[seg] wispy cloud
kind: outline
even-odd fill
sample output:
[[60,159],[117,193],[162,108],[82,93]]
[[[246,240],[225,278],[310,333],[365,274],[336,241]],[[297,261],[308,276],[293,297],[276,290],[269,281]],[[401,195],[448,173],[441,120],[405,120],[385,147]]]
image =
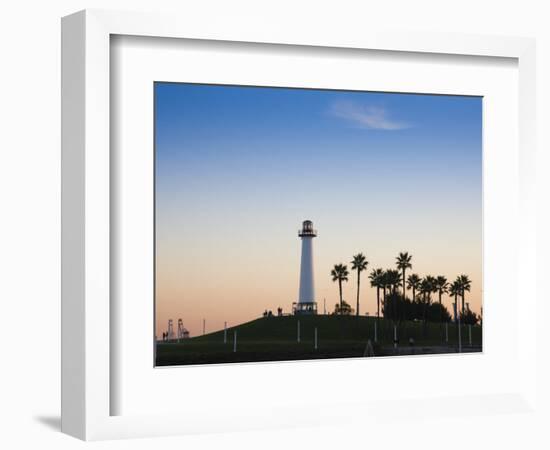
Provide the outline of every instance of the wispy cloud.
[[386,130],[398,130],[410,128],[411,124],[392,119],[386,109],[382,107],[369,105],[363,105],[349,101],[340,101],[333,104],[330,111],[332,115],[348,121],[359,127],[367,129]]

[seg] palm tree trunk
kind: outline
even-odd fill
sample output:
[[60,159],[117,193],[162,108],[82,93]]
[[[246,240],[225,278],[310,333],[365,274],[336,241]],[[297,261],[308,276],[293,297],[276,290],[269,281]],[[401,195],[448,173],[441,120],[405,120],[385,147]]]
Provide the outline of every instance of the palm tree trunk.
[[392,294],[393,312],[393,320],[395,321],[397,318],[397,308],[396,293],[397,285],[393,285],[392,288]]
[[438,292],[439,293],[440,319],[440,333],[441,341],[443,342],[442,322],[442,291],[440,288]]
[[439,290],[439,297],[440,313],[440,324],[442,321],[442,292],[443,291]]
[[405,306],[406,290],[406,281],[405,277],[406,271],[404,267],[403,270],[403,281],[402,279],[403,287],[403,291],[402,293],[403,297],[403,301],[401,305],[401,308],[400,321],[403,319],[405,310]]
[[405,272],[406,272],[404,268],[403,270],[403,301],[405,301],[406,286],[405,285],[406,281],[405,276]]
[[[416,295],[415,290],[414,284],[412,287],[412,300],[411,315],[413,319],[416,315],[417,310],[416,308],[415,299]],[[411,317],[408,318],[411,319]]]
[[381,317],[380,316],[380,288],[381,287],[377,286],[377,318]]
[[455,325],[458,321],[458,310],[457,297],[457,293],[455,293],[455,299],[454,297],[455,303],[455,307],[454,305],[455,311]]
[[360,272],[358,269],[357,278],[357,299],[356,312],[356,316],[359,316],[359,305],[360,287]]
[[462,315],[464,315],[464,310],[465,298],[465,294],[463,289],[461,294],[462,300]]
[[342,281],[343,280],[339,279],[339,287],[340,305],[340,313],[342,316],[343,312],[342,307],[343,307],[342,298]]

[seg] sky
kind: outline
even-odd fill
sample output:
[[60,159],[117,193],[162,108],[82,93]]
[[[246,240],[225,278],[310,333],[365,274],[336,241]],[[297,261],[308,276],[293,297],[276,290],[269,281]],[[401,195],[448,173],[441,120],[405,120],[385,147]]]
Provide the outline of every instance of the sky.
[[[338,300],[338,285],[331,280],[330,269],[336,263],[350,263],[353,255],[362,251],[369,262],[367,272],[362,272],[361,313],[376,313],[376,291],[368,285],[368,273],[374,268],[395,268],[395,256],[404,250],[413,255],[410,273],[444,275],[451,281],[462,272],[471,276],[473,289],[465,296],[472,310],[479,313],[482,297],[482,97],[473,97],[166,83],[155,83],[156,335],[166,330],[168,319],[182,319],[192,336],[202,334],[203,319],[208,333],[260,317],[265,309],[290,312],[299,292],[300,239],[297,234],[303,220],[312,220],[319,236],[314,239],[315,290],[320,313],[325,305],[331,313]],[[353,272],[344,287],[344,299],[355,306],[356,276]],[[444,296],[444,302],[451,312],[451,300]]]

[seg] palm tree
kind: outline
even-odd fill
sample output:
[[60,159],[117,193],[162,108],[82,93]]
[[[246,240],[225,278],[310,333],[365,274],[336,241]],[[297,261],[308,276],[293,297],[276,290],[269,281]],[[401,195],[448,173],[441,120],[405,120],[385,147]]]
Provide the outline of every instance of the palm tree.
[[461,314],[464,315],[465,297],[465,291],[470,291],[471,285],[471,281],[467,275],[463,274],[462,274],[456,278],[459,283],[460,287],[460,293],[462,302],[461,309]]
[[390,269],[386,271],[386,282],[387,286],[391,288],[391,293],[395,295],[397,290],[397,288],[401,283],[401,275],[399,271],[397,270]]
[[427,332],[426,323],[426,318],[427,308],[431,303],[431,293],[436,291],[435,285],[436,279],[430,275],[426,275],[422,280],[420,284],[420,291],[423,296],[423,319],[425,327],[424,326],[425,333]]
[[406,269],[412,268],[411,262],[412,258],[412,255],[409,255],[408,252],[400,252],[396,259],[396,264],[398,269],[402,271],[402,279],[403,287],[402,285],[403,291],[403,300],[405,300],[406,288],[405,290],[406,276]]
[[407,287],[410,291],[412,288],[412,298],[414,304],[416,297],[416,292],[420,287],[421,282],[421,278],[416,274],[411,274],[407,279]]
[[359,309],[360,287],[360,273],[367,269],[368,263],[365,256],[361,253],[353,256],[353,260],[351,262],[352,266],[351,269],[357,271],[357,298],[356,311],[356,315],[359,316]]
[[388,286],[388,276],[387,271],[383,271],[383,272],[380,277],[380,282],[383,292],[383,304],[385,305],[387,290]]
[[380,268],[376,268],[378,269],[373,269],[369,275],[370,283],[372,287],[376,287],[377,291],[377,317],[380,318],[380,289],[382,285],[384,271]]
[[448,281],[447,281],[446,277],[440,275],[435,278],[435,288],[437,291],[439,295],[440,317],[440,322],[442,322],[442,294],[447,292],[449,285]]
[[424,296],[424,300],[426,300],[426,294],[427,296],[427,304],[430,305],[431,303],[431,295],[433,292],[437,292],[436,284],[436,280],[433,276],[429,275],[425,276],[427,277],[424,277],[421,283],[421,291],[423,292]]
[[331,272],[332,280],[334,282],[338,281],[339,287],[340,307],[340,311],[343,311],[342,284],[343,281],[348,281],[348,277],[349,273],[346,265],[342,264],[336,264]]
[[449,296],[454,297],[454,320],[456,323],[457,319],[458,311],[457,299],[461,292],[461,288],[458,279],[454,281],[454,282],[450,284],[448,288],[448,292]]
[[397,317],[397,301],[396,294],[397,288],[401,283],[401,275],[399,271],[392,269],[388,269],[385,273],[385,281],[386,285],[390,288],[390,293],[392,294],[393,316],[394,321]]
[[431,289],[429,281],[427,278],[423,278],[420,283],[420,287],[419,290],[422,295],[422,302],[426,304],[426,297],[428,292],[431,292]]
[[446,277],[442,276],[437,276],[435,279],[435,287],[439,295],[439,302],[441,306],[442,300],[442,294],[447,292],[448,286],[449,288],[449,284],[447,281]]

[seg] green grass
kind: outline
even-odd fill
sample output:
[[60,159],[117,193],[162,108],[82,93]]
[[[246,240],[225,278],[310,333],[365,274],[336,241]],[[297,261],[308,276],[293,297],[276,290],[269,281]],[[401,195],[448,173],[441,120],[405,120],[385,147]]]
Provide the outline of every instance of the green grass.
[[[315,316],[290,316],[261,318],[227,329],[227,344],[223,342],[224,330],[185,340],[181,342],[160,343],[157,347],[157,365],[176,365],[263,361],[271,361],[352,357],[363,357],[367,339],[374,340],[374,324],[376,319],[372,317],[338,316],[319,315]],[[414,353],[431,353],[454,352],[457,346],[457,327],[449,323],[449,343],[445,344],[445,324],[428,323],[426,329],[421,322],[402,322],[398,328],[398,347],[405,351],[410,350],[409,338],[414,338]],[[377,356],[393,354],[393,321],[380,319],[377,326],[378,342],[374,349]],[[462,344],[465,350],[481,351],[482,333],[481,327],[477,326],[472,327],[472,348],[468,342],[468,326],[462,326]],[[318,329],[318,350],[314,348],[314,328]],[[237,333],[237,352],[233,352],[233,338],[235,329]],[[300,321],[301,342],[297,342],[297,321]]]

